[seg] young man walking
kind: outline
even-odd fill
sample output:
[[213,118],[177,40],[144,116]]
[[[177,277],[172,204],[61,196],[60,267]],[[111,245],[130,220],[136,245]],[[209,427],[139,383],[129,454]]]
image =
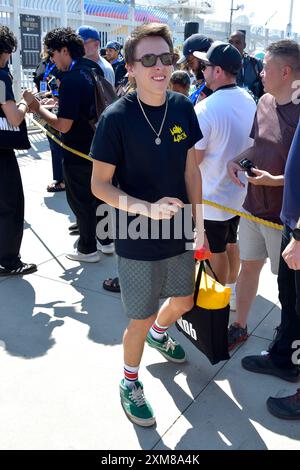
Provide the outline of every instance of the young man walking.
[[[202,136],[192,104],[185,96],[167,90],[173,67],[173,44],[168,26],[159,24],[149,24],[136,28],[125,44],[125,56],[129,75],[135,79],[138,91],[125,96],[106,110],[99,121],[91,151],[94,162],[92,181],[92,189],[95,195],[120,211],[117,223],[118,230],[115,244],[118,257],[118,267],[123,305],[130,321],[124,335],[124,378],[120,384],[121,402],[125,412],[131,421],[142,426],[152,426],[155,422],[154,412],[144,395],[143,386],[137,377],[145,342],[162,353],[164,357],[173,362],[181,363],[185,361],[185,353],[182,347],[170,337],[167,331],[170,325],[193,307],[194,270],[193,251],[187,249],[187,237],[176,233],[175,223],[182,214],[184,206],[190,203],[193,213],[196,224],[196,248],[203,244],[203,226],[202,217],[196,217],[201,199],[201,176],[195,160],[194,145]],[[151,237],[120,236],[123,231],[130,232],[133,225],[138,222],[156,235]],[[120,187],[114,187],[110,182],[115,173]],[[167,224],[171,235],[165,238],[162,233]],[[159,298],[168,298],[160,309]],[[124,224],[124,211],[128,213]]]

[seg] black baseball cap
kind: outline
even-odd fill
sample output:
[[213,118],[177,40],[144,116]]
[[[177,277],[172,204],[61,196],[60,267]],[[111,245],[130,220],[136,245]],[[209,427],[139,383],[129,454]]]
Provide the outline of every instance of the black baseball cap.
[[218,41],[214,41],[206,53],[202,52],[194,51],[193,55],[199,59],[204,63],[219,66],[226,71],[234,74],[238,73],[242,66],[242,57],[239,51],[231,44]]
[[193,34],[183,42],[183,56],[178,60],[177,64],[180,64],[186,61],[189,54],[191,54],[195,51],[200,51],[207,52],[209,49],[213,41],[209,38],[203,35],[199,34]]

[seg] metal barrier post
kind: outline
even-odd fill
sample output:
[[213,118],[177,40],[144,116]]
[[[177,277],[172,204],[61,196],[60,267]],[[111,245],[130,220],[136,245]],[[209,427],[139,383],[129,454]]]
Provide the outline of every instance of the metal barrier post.
[[21,83],[21,64],[20,49],[21,45],[20,30],[20,25],[19,4],[19,0],[13,0],[13,12],[11,18],[12,23],[11,28],[16,36],[18,43],[18,48],[16,52],[12,55],[13,75],[14,79],[13,84],[14,94],[17,101],[20,100],[22,94]]

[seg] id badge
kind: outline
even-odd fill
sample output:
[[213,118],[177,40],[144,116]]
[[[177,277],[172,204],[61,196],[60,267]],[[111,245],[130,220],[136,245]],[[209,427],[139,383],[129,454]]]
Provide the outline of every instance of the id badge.
[[42,81],[41,83],[40,81],[40,92],[45,93],[48,91],[47,83],[46,81]]

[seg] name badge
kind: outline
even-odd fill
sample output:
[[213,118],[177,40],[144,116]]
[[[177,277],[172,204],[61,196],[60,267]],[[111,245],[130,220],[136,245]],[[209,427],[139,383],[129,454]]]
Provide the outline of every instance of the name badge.
[[42,81],[41,83],[40,81],[40,92],[44,93],[48,91],[47,83],[46,81]]

